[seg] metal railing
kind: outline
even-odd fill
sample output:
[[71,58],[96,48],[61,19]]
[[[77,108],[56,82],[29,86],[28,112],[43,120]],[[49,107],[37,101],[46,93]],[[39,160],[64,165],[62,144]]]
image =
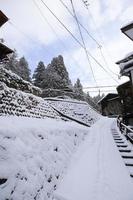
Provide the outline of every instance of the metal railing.
[[117,124],[122,134],[125,135],[125,136],[133,145],[133,129],[127,126],[123,123],[122,122],[121,120],[117,119]]

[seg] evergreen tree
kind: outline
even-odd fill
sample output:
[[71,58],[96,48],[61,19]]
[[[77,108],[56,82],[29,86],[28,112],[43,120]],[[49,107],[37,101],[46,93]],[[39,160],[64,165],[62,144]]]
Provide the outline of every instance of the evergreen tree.
[[86,102],[90,105],[97,110],[99,110],[99,106],[93,99],[90,95],[89,92],[87,92],[86,97]]
[[71,85],[71,82],[69,78],[69,75],[66,69],[63,58],[60,54],[58,57],[54,58],[53,59],[51,62],[52,63],[48,66],[48,70],[52,73],[56,73],[58,77],[59,76],[60,76],[62,80],[62,86],[63,84],[65,88],[66,86]]
[[45,66],[43,62],[41,61],[40,61],[37,66],[37,67],[34,72],[33,77],[33,81],[34,85],[41,88],[42,87],[42,83],[44,79],[45,77],[46,79],[45,72]]
[[45,71],[45,77],[42,84],[43,86],[43,88],[50,88],[59,89],[63,89],[67,87],[72,87],[71,81],[70,81],[68,72],[67,72],[64,62],[63,58],[60,54],[58,57],[54,58],[53,59]]
[[93,101],[97,104],[99,100],[100,100],[106,95],[102,94],[103,95],[98,94],[98,95],[93,97]]
[[83,87],[81,83],[79,77],[74,85],[74,91],[79,94],[82,95],[83,95]]
[[85,95],[84,94],[82,85],[79,78],[78,78],[75,84],[74,85],[74,92],[76,93],[77,99],[84,100],[85,100]]
[[64,83],[63,85],[62,80],[60,76],[55,72],[52,72],[48,70],[50,69],[46,69],[45,72],[44,78],[42,84],[42,88],[44,88],[45,90],[45,88],[60,89],[64,88]]
[[17,53],[15,49],[14,51],[11,55],[8,62],[6,63],[5,63],[4,67],[9,70],[10,70],[15,73],[18,74],[18,66]]
[[22,57],[19,59],[18,66],[18,75],[23,78],[23,79],[27,81],[31,81],[30,74],[31,72],[29,68],[28,63],[25,58],[26,57]]

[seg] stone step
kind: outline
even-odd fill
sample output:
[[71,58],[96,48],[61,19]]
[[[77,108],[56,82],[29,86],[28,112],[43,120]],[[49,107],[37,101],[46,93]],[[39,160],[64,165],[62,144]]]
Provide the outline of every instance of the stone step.
[[125,148],[129,146],[122,144],[124,145],[120,144],[117,144],[117,147],[121,147]]
[[124,144],[126,142],[122,141],[116,141],[116,144]]
[[129,149],[119,149],[120,152],[129,152],[130,154],[131,150]]
[[[124,160],[126,165],[127,166],[131,166],[132,167],[133,165],[133,159],[127,159],[129,160]],[[133,173],[133,170],[131,167],[132,171]]]
[[122,155],[121,154],[122,158],[127,159],[133,159],[133,156],[129,154],[130,155]]
[[125,163],[126,167],[127,166],[133,167],[133,163]]
[[130,177],[133,178],[133,174],[130,174]]
[[120,141],[124,139],[121,138],[114,138],[115,141]]

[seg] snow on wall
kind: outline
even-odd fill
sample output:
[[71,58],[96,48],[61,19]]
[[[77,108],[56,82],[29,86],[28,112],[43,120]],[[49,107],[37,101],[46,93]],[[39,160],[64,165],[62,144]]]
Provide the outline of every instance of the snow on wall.
[[4,83],[9,87],[13,88],[26,92],[31,93],[35,95],[40,96],[42,92],[43,91],[39,88],[33,85],[29,82],[24,80],[19,76],[11,71],[4,68],[5,67],[0,66],[0,81]]
[[33,95],[31,94],[25,93],[21,91],[14,89],[8,88],[4,83],[0,83],[0,115],[13,115],[29,117],[43,118],[46,117],[59,118],[59,116],[57,112],[53,110],[51,106],[45,101],[41,98]]
[[60,101],[47,101],[49,102],[51,106],[53,106],[58,110],[64,114],[75,119],[85,123],[88,125],[91,125],[95,123],[101,116],[101,115],[92,108],[91,107],[91,106],[84,102],[79,102],[79,104],[75,101],[71,102],[71,101],[66,102],[61,100],[62,101],[58,100]]
[[[69,163],[72,155],[81,142],[85,137],[88,133],[89,129],[76,123],[72,122],[65,122],[60,120],[54,119],[37,119],[21,117],[4,117],[0,116],[0,142],[1,140],[0,149],[0,200],[45,200],[50,199],[53,192],[56,188],[66,170]],[[2,185],[2,179],[4,183]]]

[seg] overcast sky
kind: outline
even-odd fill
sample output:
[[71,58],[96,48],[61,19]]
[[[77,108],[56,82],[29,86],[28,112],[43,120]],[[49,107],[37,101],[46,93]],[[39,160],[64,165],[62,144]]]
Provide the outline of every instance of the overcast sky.
[[[42,60],[46,66],[50,62],[52,58],[58,56],[59,54],[63,55],[66,66],[73,84],[79,76],[84,87],[89,86],[95,86],[96,84],[93,78],[91,70],[84,51],[74,40],[55,18],[51,14],[40,0],[0,0],[0,9],[7,15],[10,20],[1,28],[0,37],[5,39],[5,43],[10,47],[17,50],[19,57],[25,56],[29,63],[32,73],[40,60]],[[120,28],[125,24],[133,20],[133,5],[132,0],[88,0],[89,4],[89,12],[85,7],[82,0],[73,0],[73,1],[78,18],[88,31],[102,46],[102,51],[106,60],[106,64],[97,45],[86,33],[83,29],[81,29],[88,51],[108,70],[110,75],[106,73],[90,58],[91,63],[95,76],[98,85],[119,85],[111,78],[118,79],[115,75],[109,71],[109,67],[114,73],[119,73],[119,67],[114,63],[133,50],[133,42],[120,32]],[[77,25],[74,19],[63,6],[59,0],[43,0],[48,6],[77,38],[81,41]],[[61,0],[67,5],[70,10],[72,10],[70,0]],[[35,5],[36,2],[44,16],[43,18]],[[122,78],[119,82],[126,81]]]

